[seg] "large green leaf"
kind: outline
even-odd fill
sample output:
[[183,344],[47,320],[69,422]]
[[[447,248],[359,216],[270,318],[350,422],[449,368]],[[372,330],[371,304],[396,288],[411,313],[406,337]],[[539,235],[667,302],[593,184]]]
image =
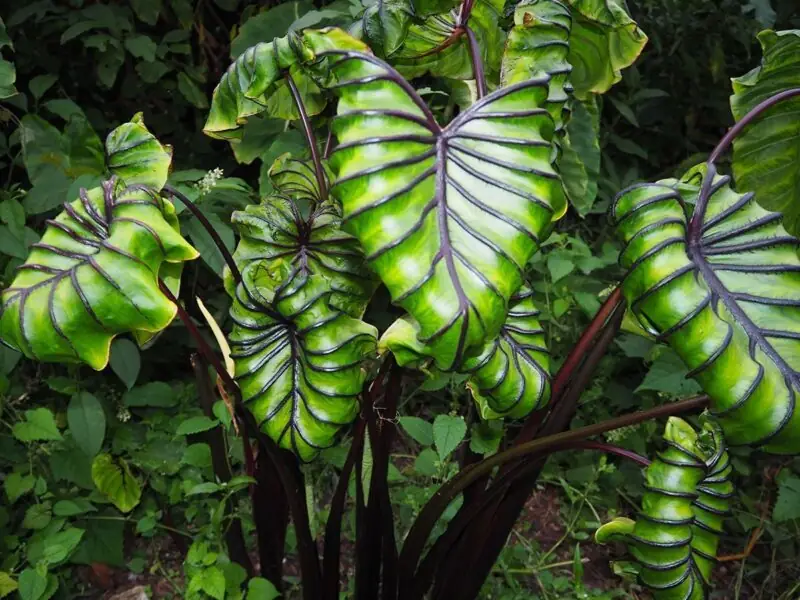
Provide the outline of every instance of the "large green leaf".
[[620,257],[621,265],[629,270],[622,287],[630,307],[646,328],[668,343],[678,353],[712,401],[712,413],[719,419],[729,443],[760,445],[775,453],[800,452],[800,411],[795,410],[800,384],[800,264],[797,253],[798,239],[789,236],[781,224],[781,215],[759,207],[752,194],[739,195],[729,186],[730,177],[713,176],[713,170],[705,174],[691,172],[687,178],[705,176],[696,200],[701,204],[708,201],[703,221],[688,227],[679,181],[669,181],[635,186],[620,193],[612,208],[618,235],[627,244]]
[[142,185],[160,191],[166,183],[172,158],[172,148],[161,144],[152,133],[148,131],[144,124],[142,113],[137,113],[130,121],[114,129],[108,136],[105,143],[107,168],[111,174],[119,177],[127,186]]
[[231,314],[234,325],[229,339],[235,366],[235,373],[246,405],[256,418],[261,429],[281,446],[291,450],[304,461],[312,460],[321,449],[333,445],[337,431],[356,417],[359,408],[358,397],[366,377],[362,362],[374,353],[377,332],[374,327],[334,309],[330,306],[331,289],[326,279],[320,276],[295,276],[271,293],[272,281],[263,286],[263,279],[271,277],[255,270],[245,273],[243,283],[237,287]]
[[303,218],[292,200],[281,196],[270,196],[259,205],[234,213],[232,220],[242,238],[233,256],[245,277],[259,280],[260,285],[274,291],[288,278],[316,274],[322,276],[330,283],[332,306],[355,317],[361,316],[378,283],[366,265],[356,239],[340,230],[340,219],[333,204],[325,203],[314,208],[308,218]]
[[571,78],[576,97],[584,99],[591,93],[604,93],[621,79],[621,71],[632,64],[638,57],[648,40],[645,34],[631,18],[626,10],[624,0],[567,0],[572,8],[573,22],[570,44],[569,62],[574,66]]
[[719,430],[707,422],[700,435],[684,420],[673,417],[668,421],[664,435],[667,446],[652,462],[645,472],[645,491],[638,520],[618,519],[599,528],[596,534],[597,541],[619,540],[627,542],[632,555],[639,564],[639,579],[652,590],[655,600],[701,600],[705,598],[715,560],[723,518],[727,515],[733,490],[729,480],[731,468]]
[[[472,63],[465,35],[460,35],[447,47],[439,51],[433,51],[456,34],[459,8],[454,8],[448,12],[428,16],[422,21],[411,23],[403,43],[389,59],[402,75],[408,78],[418,77],[430,72],[432,75],[457,79],[473,79]],[[498,25],[503,13],[504,0],[476,0],[468,24],[475,34],[487,74],[490,76],[499,70],[505,36],[505,31]]]
[[364,11],[361,22],[364,36],[372,48],[381,56],[390,56],[400,47],[406,38],[414,15],[413,6],[409,0],[378,0]]
[[20,268],[10,287],[3,291],[0,315],[0,337],[8,344],[34,359],[59,362],[85,362],[99,371],[107,365],[112,338],[124,332],[157,332],[167,326],[175,316],[176,308],[159,290],[158,278],[164,265],[194,259],[198,254],[174,229],[174,209],[169,202],[142,188],[125,188],[112,179],[99,188],[81,192],[79,200],[65,206],[65,210],[55,219],[50,221],[41,241],[33,245],[31,254]]
[[[800,133],[800,97],[794,97],[773,107],[755,119],[734,141],[733,167],[737,185],[741,190],[756,192],[762,205],[769,209],[783,212],[786,229],[795,235],[800,233]],[[734,93],[731,97],[731,106],[735,120],[739,120],[758,104],[775,94],[788,89],[800,87],[800,30],[774,32],[768,29],[758,35],[763,51],[762,64],[742,77],[732,79]]]
[[337,178],[330,191],[342,202],[344,213],[343,228],[359,239],[370,264],[390,290],[394,302],[404,308],[419,324],[422,342],[430,345],[439,369],[455,369],[466,355],[497,335],[505,318],[508,301],[521,285],[524,266],[536,250],[541,232],[564,213],[565,205],[561,184],[551,162],[554,124],[547,110],[548,79],[532,79],[497,91],[474,104],[445,128],[439,127],[427,106],[395,70],[370,54],[335,50],[323,54],[337,58],[330,64],[337,83],[333,90],[341,97],[332,127],[339,143],[329,161]]
[[569,39],[572,22],[570,8],[559,0],[526,0],[515,7],[514,26],[509,32],[502,63],[501,83],[506,86],[521,82],[531,78],[550,76],[548,102],[548,107],[558,130],[562,129],[564,122],[564,111],[572,86],[569,79],[572,68],[567,59],[570,47]]
[[540,312],[533,303],[531,290],[524,286],[511,300],[510,310],[498,336],[482,348],[479,354],[466,360],[461,371],[471,375],[467,383],[483,419],[489,419],[507,416],[514,418],[520,418],[546,404],[550,394],[549,354],[545,344],[545,335],[538,319]]
[[[234,142],[242,140],[243,127],[249,117],[264,113],[270,116],[286,119],[293,119],[299,117],[285,81],[287,70],[294,78],[308,113],[313,115],[321,111],[325,104],[319,89],[313,79],[316,73],[326,73],[324,65],[311,66],[316,59],[315,48],[309,47],[305,39],[291,31],[287,36],[268,43],[259,43],[242,53],[228,69],[213,92],[211,108],[203,131],[209,136]],[[316,39],[324,44],[319,50],[328,45],[337,47],[366,49],[365,45],[337,29],[328,29],[325,35]]]

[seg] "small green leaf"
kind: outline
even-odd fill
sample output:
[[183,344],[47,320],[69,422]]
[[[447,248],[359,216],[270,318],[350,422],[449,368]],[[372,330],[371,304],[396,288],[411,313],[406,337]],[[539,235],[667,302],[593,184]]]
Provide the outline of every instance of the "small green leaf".
[[176,431],[176,435],[188,435],[200,433],[211,429],[219,425],[219,421],[210,419],[209,417],[203,416],[198,416],[194,417],[191,417],[183,421],[178,427]]
[[282,595],[280,593],[270,581],[261,577],[253,577],[248,583],[246,600],[274,600]]
[[198,586],[204,592],[216,600],[224,600],[225,592],[225,579],[224,574],[220,568],[215,566],[210,566],[199,573],[192,579],[199,578]]
[[178,404],[179,399],[174,391],[167,383],[161,382],[151,382],[143,385],[135,387],[124,394],[122,398],[123,403],[129,407],[150,407],[169,408]]
[[181,462],[184,464],[198,468],[206,468],[212,465],[211,452],[209,445],[205,443],[198,443],[189,445],[184,452]]
[[18,499],[32,490],[37,479],[32,475],[25,475],[15,472],[8,475],[4,482],[4,486],[5,492],[10,504],[14,504]]
[[181,93],[188,102],[197,108],[201,110],[208,108],[208,102],[205,94],[189,76],[184,72],[182,71],[178,73],[178,88]]
[[58,79],[58,77],[52,74],[47,74],[34,77],[29,84],[29,89],[37,102]]
[[562,252],[556,251],[548,255],[547,266],[551,276],[552,282],[554,283],[565,277],[574,271],[575,265],[573,259]]
[[212,482],[203,482],[192,487],[186,494],[187,496],[200,495],[212,494],[220,491],[221,487],[219,484]]
[[647,390],[666,393],[676,396],[681,396],[699,392],[701,387],[692,379],[686,379],[688,369],[677,354],[673,351],[668,349],[661,352],[651,366],[645,378],[635,391],[639,392]]
[[439,459],[436,452],[430,448],[426,448],[418,454],[414,462],[414,469],[416,473],[428,477],[435,476],[438,472]]
[[432,445],[434,441],[432,424],[418,417],[410,416],[399,417],[400,426],[406,431],[406,433],[422,446],[428,446]]
[[18,584],[19,588],[18,590],[21,600],[44,600],[45,595],[48,585],[47,577],[35,569],[30,568],[26,568],[19,576]]
[[46,408],[38,408],[25,412],[25,421],[17,423],[13,426],[12,433],[15,438],[23,442],[46,441],[59,441],[63,439],[58,429],[52,412]]
[[[0,572],[0,598],[3,598],[10,594],[18,589],[18,585],[16,581],[6,572]],[[274,598],[278,596],[272,596],[269,598]]]
[[35,504],[31,506],[26,510],[22,524],[23,527],[36,530],[42,529],[48,525],[52,518],[52,508],[50,502],[46,502],[39,504]]
[[111,348],[110,364],[111,368],[123,383],[130,390],[134,385],[138,377],[141,365],[141,360],[139,350],[135,343],[125,338],[118,338],[113,341]]
[[94,456],[101,450],[105,436],[106,424],[105,414],[102,405],[96,397],[87,392],[81,392],[72,397],[67,410],[67,417],[69,428],[77,445],[89,456]]
[[30,543],[27,555],[28,561],[32,564],[46,563],[48,565],[56,565],[67,560],[78,546],[81,541],[85,530],[73,527],[48,535],[42,540]]
[[778,496],[773,512],[773,520],[780,523],[796,519],[800,519],[800,478],[791,475],[779,483]]
[[129,512],[139,503],[141,496],[141,488],[126,462],[122,459],[117,459],[106,453],[96,456],[92,464],[92,478],[98,490],[102,493],[120,510],[125,513]]
[[66,517],[89,513],[97,510],[88,499],[77,497],[72,499],[59,500],[53,507],[53,515]]
[[142,59],[149,62],[155,60],[158,46],[148,35],[134,35],[125,39],[124,43],[125,47],[134,57]]
[[467,430],[466,424],[463,417],[439,414],[435,419],[433,425],[433,435],[435,447],[439,457],[443,461],[456,449],[464,438]]
[[[202,259],[214,272],[221,276],[225,267],[225,261],[218,247],[205,228],[195,218],[186,223],[186,232],[199,252]],[[208,221],[230,251],[233,252],[235,244],[235,236],[232,228],[214,213],[203,211]]]

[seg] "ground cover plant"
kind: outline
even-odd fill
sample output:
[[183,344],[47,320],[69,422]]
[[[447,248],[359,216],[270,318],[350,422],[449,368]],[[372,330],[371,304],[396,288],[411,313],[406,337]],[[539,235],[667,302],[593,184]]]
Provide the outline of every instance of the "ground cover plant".
[[[657,33],[707,43],[712,77],[726,56],[742,62],[730,92],[712,91],[687,119],[680,150],[658,151],[667,117],[657,111],[671,91],[640,85],[643,76],[659,82],[676,49],[660,51],[658,73],[646,75],[647,30],[617,1],[381,1],[371,4],[290,2],[266,8],[239,2],[34,3],[2,16],[0,82],[9,134],[3,138],[8,175],[0,206],[3,282],[0,310],[3,489],[0,594],[35,600],[114,589],[127,576],[157,595],[196,598],[353,598],[602,597],[794,597],[796,586],[798,414],[797,106],[800,101],[800,35],[792,7],[755,1],[722,20],[746,56],[700,25],[721,10],[698,4],[678,20],[670,3],[646,2],[640,11]],[[38,33],[96,65],[90,74],[34,48]],[[537,509],[562,504],[555,538],[539,548]],[[85,110],[72,99],[102,87],[119,97],[119,109],[100,103]],[[721,96],[735,125],[705,125],[702,114],[720,112]],[[686,85],[701,69],[686,55]],[[243,178],[224,176],[232,155]],[[230,67],[219,56],[231,32]]]

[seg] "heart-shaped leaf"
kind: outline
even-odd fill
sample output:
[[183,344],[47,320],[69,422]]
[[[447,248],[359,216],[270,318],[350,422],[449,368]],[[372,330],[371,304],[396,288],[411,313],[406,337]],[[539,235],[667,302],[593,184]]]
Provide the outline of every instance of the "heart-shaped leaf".
[[[551,163],[554,123],[547,110],[548,78],[532,79],[499,90],[477,102],[445,128],[439,126],[427,106],[394,69],[373,56],[354,51],[330,50],[319,55],[335,57],[330,66],[337,82],[333,88],[340,98],[333,129],[339,143],[329,159],[336,178],[330,192],[342,202],[344,213],[343,228],[359,239],[371,266],[387,286],[394,300],[419,322],[422,342],[431,346],[439,369],[456,369],[466,355],[497,335],[505,318],[508,300],[521,286],[524,267],[538,247],[539,236],[566,208],[560,180]],[[309,32],[305,34],[324,37],[325,32]]]
[[50,220],[41,241],[32,245],[32,251],[9,287],[3,291],[0,309],[0,338],[33,359],[60,362],[85,362],[98,371],[107,365],[112,339],[123,332],[158,332],[167,326],[175,316],[176,308],[159,290],[158,278],[164,265],[194,259],[198,254],[180,235],[174,226],[174,209],[168,201],[142,187],[122,187],[112,178],[100,188],[81,191],[80,199],[65,205],[65,210],[54,220]]
[[106,453],[97,455],[92,463],[91,469],[93,482],[99,491],[104,495],[121,511],[125,513],[129,512],[138,505],[141,497],[141,486],[131,471],[126,461],[120,458],[116,458]]
[[800,411],[795,410],[800,384],[800,264],[797,252],[798,240],[788,234],[781,224],[781,215],[759,207],[752,194],[740,195],[731,188],[729,176],[718,176],[712,167],[707,173],[690,172],[685,181],[703,179],[696,196],[702,220],[695,218],[689,226],[678,182],[670,181],[635,186],[619,193],[612,210],[619,236],[626,244],[619,261],[629,271],[622,286],[631,309],[647,329],[669,343],[688,366],[690,373],[712,399],[712,412],[719,420],[730,444],[762,445],[771,452],[792,453],[800,451]]
[[305,462],[314,458],[321,449],[331,446],[339,429],[353,420],[358,412],[358,397],[367,374],[361,363],[375,352],[376,328],[331,307],[330,299],[333,292],[325,278],[318,275],[305,276],[298,274],[286,281],[272,292],[273,284],[259,285],[259,270],[245,273],[244,282],[237,287],[231,314],[234,325],[230,338],[231,354],[236,366],[236,378],[242,390],[244,402],[257,419],[260,428],[281,446],[291,450]]

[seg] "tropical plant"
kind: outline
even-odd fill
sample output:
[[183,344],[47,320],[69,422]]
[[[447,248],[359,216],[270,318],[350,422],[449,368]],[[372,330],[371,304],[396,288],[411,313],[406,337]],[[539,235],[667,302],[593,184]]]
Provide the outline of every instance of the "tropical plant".
[[[788,120],[782,101],[800,95],[790,80],[776,75],[796,32],[762,33],[766,62],[744,78],[732,103],[739,121],[701,165],[682,177],[628,188],[617,196],[611,209],[626,275],[597,308],[593,319],[554,375],[533,291],[538,283],[528,266],[569,206],[584,215],[596,196],[598,97],[617,82],[648,40],[619,1],[531,0],[513,6],[513,20],[493,1],[378,2],[349,33],[337,28],[295,30],[240,52],[215,89],[204,131],[244,154],[271,118],[293,121],[307,149],[279,156],[267,167],[269,194],[231,215],[240,242],[233,253],[207,215],[168,176],[172,152],[144,128],[140,115],[113,131],[91,161],[92,175],[105,181],[79,191],[34,243],[0,298],[0,340],[30,359],[106,367],[115,337],[129,335],[144,348],[178,316],[198,348],[193,363],[204,414],[181,424],[183,434],[205,433],[226,419],[242,437],[246,478],[232,477],[224,438],[208,438],[215,481],[196,483],[191,494],[219,494],[208,531],[238,565],[232,568],[201,539],[187,553],[188,596],[242,597],[241,584],[252,569],[231,497],[249,484],[263,576],[280,591],[289,516],[294,527],[305,599],[336,599],[341,592],[340,541],[346,492],[353,473],[356,499],[355,598],[476,598],[551,453],[574,449],[602,451],[647,466],[645,495],[639,521],[619,520],[598,530],[597,540],[624,538],[639,564],[640,580],[660,598],[706,598],[724,515],[733,491],[726,444],[789,454],[800,451],[797,352],[797,241],[781,225],[782,215],[758,206],[752,188],[779,189],[773,165],[753,166],[744,136],[733,162],[747,193],[737,194],[715,163],[732,142],[754,120],[749,146],[793,134],[764,127],[766,110]],[[506,418],[524,420],[519,431],[480,460],[464,451],[463,467],[429,497],[400,544],[387,485],[402,379],[410,370],[467,384],[482,426]],[[705,394],[570,429],[578,401],[626,316],[629,329],[670,345]],[[215,352],[179,298],[182,265],[199,254],[182,236],[174,200],[201,223],[191,240],[215,245],[228,296],[232,326],[226,337],[202,302],[197,303],[220,349]],[[321,560],[312,532],[303,464],[340,442],[349,428],[351,440],[331,502]],[[123,513],[139,504],[141,491],[127,464],[81,438],[94,452],[90,475],[97,489]],[[665,450],[654,461],[591,437],[668,415]],[[52,595],[48,564],[60,564],[77,546],[83,531],[66,529],[69,538],[44,568],[33,551],[18,586],[37,585],[36,600]],[[430,433],[442,461],[459,447],[467,429],[463,419],[439,414]],[[49,410],[35,409],[14,430],[20,441],[55,440],[61,436]],[[382,285],[391,297],[397,319],[381,332],[368,321],[370,304]],[[700,433],[674,415],[706,409]],[[75,417],[96,409],[93,401],[80,395]],[[222,402],[217,403],[207,366],[215,370]],[[263,580],[252,579],[247,596],[261,594]]]

